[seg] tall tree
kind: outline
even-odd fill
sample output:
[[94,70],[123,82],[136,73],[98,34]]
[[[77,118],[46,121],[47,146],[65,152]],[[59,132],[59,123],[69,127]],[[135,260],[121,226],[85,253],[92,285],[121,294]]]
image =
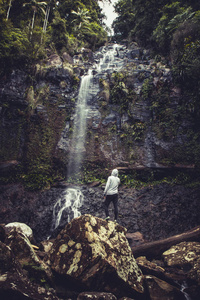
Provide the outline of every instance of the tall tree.
[[7,12],[6,20],[8,20],[10,12],[10,11],[12,4],[12,0],[9,0],[9,6]]
[[38,10],[42,11],[42,12],[45,16],[45,12],[44,8],[48,5],[47,4],[46,2],[39,2],[36,0],[32,0],[28,3],[24,3],[24,7],[28,6],[32,6],[31,7],[33,11],[32,21],[31,28],[30,36],[32,36],[34,26],[35,18],[36,14]]
[[89,20],[91,19],[89,15],[89,10],[85,8],[81,9],[79,7],[77,13],[76,11],[72,11],[72,13],[75,17],[73,21],[72,21],[75,25],[75,32],[77,32],[77,36],[79,36],[81,33],[82,29],[87,27],[88,29],[89,27]]

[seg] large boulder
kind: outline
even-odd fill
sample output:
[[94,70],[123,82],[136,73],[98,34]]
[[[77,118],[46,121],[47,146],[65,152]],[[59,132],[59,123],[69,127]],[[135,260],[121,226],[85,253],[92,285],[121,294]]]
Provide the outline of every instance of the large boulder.
[[34,239],[33,238],[33,232],[31,228],[27,225],[24,223],[17,222],[13,222],[11,223],[7,223],[9,224],[5,225],[5,229],[8,234],[12,229],[16,229],[18,232],[22,233],[30,240]]
[[146,275],[145,278],[146,284],[149,292],[150,298],[152,300],[161,300],[159,299],[166,300],[175,300],[179,299],[180,300],[184,300],[186,299],[184,295],[179,289],[172,285],[154,276],[150,275]]
[[31,263],[29,262],[39,263],[39,260],[36,254],[30,241],[27,237],[26,235],[21,232],[20,232],[15,228],[10,231],[5,240],[5,243],[10,247],[18,261],[22,264],[25,263]]
[[55,293],[53,289],[46,290],[46,289],[34,284],[32,284],[26,275],[21,266],[16,259],[10,247],[0,241],[0,299],[19,300],[28,300],[26,299],[35,300],[45,299],[54,300],[59,300]]
[[144,293],[143,282],[143,276],[132,254],[130,247],[126,238],[126,232],[125,228],[113,222],[107,222],[104,220],[87,214],[72,220],[60,233],[55,240],[48,256],[47,261],[55,272],[65,280],[71,281],[83,289],[93,291],[110,292],[117,296],[141,295]]
[[12,229],[8,235],[5,240],[6,245],[11,249],[13,253],[15,258],[21,266],[26,272],[29,277],[32,278],[32,281],[38,284],[42,285],[51,284],[53,280],[53,276],[50,267],[43,262],[36,253],[34,247],[31,243],[27,236],[20,232],[18,232],[15,228],[13,229]]
[[200,243],[196,242],[183,242],[171,247],[171,248],[163,253],[163,257],[166,264],[171,267],[177,267],[182,270],[186,273],[188,279],[191,279],[195,281],[200,285]]

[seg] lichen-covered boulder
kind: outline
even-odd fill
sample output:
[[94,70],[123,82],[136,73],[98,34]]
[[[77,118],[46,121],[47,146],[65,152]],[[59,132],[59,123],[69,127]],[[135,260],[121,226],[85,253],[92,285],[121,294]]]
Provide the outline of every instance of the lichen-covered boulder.
[[200,243],[196,242],[183,242],[171,247],[171,248],[163,253],[163,257],[165,262],[168,266],[181,268],[186,274],[188,278],[194,280],[200,285]]
[[60,233],[55,240],[47,260],[55,272],[64,276],[67,280],[71,279],[86,289],[93,291],[110,292],[116,295],[122,295],[141,294],[144,292],[143,283],[143,276],[133,256],[129,245],[125,235],[126,231],[125,228],[113,222],[106,222],[105,220],[89,215],[83,215],[71,221]]
[[26,235],[18,230],[17,228],[13,228],[6,237],[5,242],[12,250],[15,256],[21,264],[31,262],[39,263],[39,259],[36,254],[30,241]]
[[158,274],[164,277],[165,269],[162,267],[153,262],[146,260],[148,259],[144,256],[143,256],[136,258],[136,261],[141,270],[142,270],[143,274],[149,274],[154,275]]
[[7,223],[9,224],[5,225],[5,229],[8,234],[13,228],[14,230],[14,227],[17,231],[22,233],[27,236],[28,239],[31,240],[33,239],[33,232],[31,228],[27,225],[24,223],[17,222],[13,222],[11,223]]
[[41,300],[45,299],[52,300],[58,300],[54,290],[52,289],[47,290],[41,286],[32,284],[29,279],[24,272],[21,266],[17,260],[16,260],[14,255],[10,247],[0,241],[0,299],[4,299],[15,300],[17,299],[22,300],[28,299],[33,300]]
[[27,236],[20,232],[18,232],[15,228],[10,231],[10,232],[5,240],[6,245],[8,245],[14,255],[15,259],[19,262],[22,268],[27,271],[32,280],[37,283],[43,285],[47,284],[51,284],[53,275],[51,270],[49,266],[42,261],[36,253],[32,245],[27,237]]

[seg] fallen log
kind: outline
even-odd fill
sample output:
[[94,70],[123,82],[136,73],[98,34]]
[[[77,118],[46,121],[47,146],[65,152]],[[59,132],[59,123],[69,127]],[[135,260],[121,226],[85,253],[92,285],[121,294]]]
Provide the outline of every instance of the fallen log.
[[161,240],[150,242],[145,243],[135,247],[131,247],[134,257],[145,256],[150,260],[154,258],[160,258],[163,252],[167,250],[172,246],[184,241],[193,241],[200,242],[200,226],[198,226],[186,232]]

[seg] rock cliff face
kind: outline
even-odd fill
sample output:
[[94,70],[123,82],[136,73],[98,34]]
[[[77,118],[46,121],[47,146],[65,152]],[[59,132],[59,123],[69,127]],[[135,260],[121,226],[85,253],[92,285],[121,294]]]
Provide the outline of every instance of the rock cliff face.
[[56,55],[51,56],[30,72],[14,70],[9,78],[2,78],[0,84],[0,106],[1,148],[0,153],[1,169],[6,179],[10,174],[11,169],[19,173],[24,182],[32,182],[32,186],[40,187],[50,184],[52,179],[65,177],[68,164],[74,121],[74,115],[81,78],[85,76],[88,69],[93,69],[93,75],[90,89],[88,93],[88,106],[87,125],[83,164],[82,169],[94,174],[102,172],[102,168],[117,166],[126,168],[130,170],[149,168],[191,168],[198,166],[199,158],[197,133],[193,132],[193,122],[191,114],[181,107],[181,92],[177,87],[173,86],[170,68],[151,59],[147,51],[141,50],[134,44],[128,49],[122,45],[115,50],[113,64],[103,73],[94,69],[104,57],[106,64],[110,58],[105,55],[111,46],[105,47],[93,54],[87,51],[80,53],[72,59],[66,54],[61,58]]
[[[137,190],[130,188],[120,187],[119,194],[119,216],[118,223],[128,229],[128,233],[141,232],[146,241],[153,241],[179,234],[192,228],[199,225],[200,217],[199,196],[200,192],[200,188],[188,188],[178,185],[160,184],[160,185],[148,187]],[[51,235],[55,236],[73,217],[73,212],[67,208],[63,210],[60,220],[58,228],[54,228],[54,207],[59,199],[63,203],[65,200],[66,191],[67,187],[59,187],[39,192],[32,192],[24,190],[24,187],[20,185],[8,185],[4,186],[0,186],[1,201],[0,210],[0,216],[1,222],[6,224],[14,221],[26,223],[33,229],[34,236],[38,242],[45,239]],[[105,218],[105,214],[103,204],[103,187],[93,187],[81,186],[74,188],[79,188],[84,197],[82,205],[79,209],[81,214],[89,214],[101,218]],[[114,220],[112,205],[110,211],[111,220]]]

